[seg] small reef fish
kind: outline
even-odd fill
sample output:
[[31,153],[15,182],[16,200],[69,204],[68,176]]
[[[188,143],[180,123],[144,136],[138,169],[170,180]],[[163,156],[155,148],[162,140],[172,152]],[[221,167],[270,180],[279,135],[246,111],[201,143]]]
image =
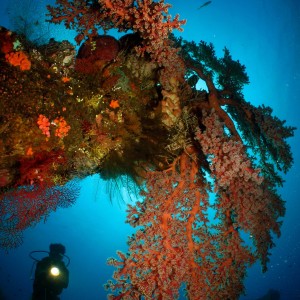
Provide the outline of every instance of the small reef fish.
[[208,1],[204,3],[199,7],[197,8],[200,9],[206,6],[207,6],[212,3],[212,1]]

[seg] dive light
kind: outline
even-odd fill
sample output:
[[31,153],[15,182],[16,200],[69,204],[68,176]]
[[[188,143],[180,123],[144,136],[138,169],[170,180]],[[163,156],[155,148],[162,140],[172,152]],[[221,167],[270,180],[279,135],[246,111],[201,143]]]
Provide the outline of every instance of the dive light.
[[54,277],[56,277],[60,275],[60,271],[58,267],[54,266],[53,265],[50,269],[50,275]]

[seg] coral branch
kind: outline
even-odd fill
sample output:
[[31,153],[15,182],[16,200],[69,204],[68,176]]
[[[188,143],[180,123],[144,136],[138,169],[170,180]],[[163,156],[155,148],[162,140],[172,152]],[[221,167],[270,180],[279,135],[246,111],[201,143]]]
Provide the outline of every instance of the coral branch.
[[[123,299],[131,299],[142,295],[150,299],[178,299],[178,292],[182,282],[189,282],[194,285],[200,284],[205,279],[197,276],[206,265],[204,261],[200,264],[197,263],[196,249],[199,249],[199,242],[195,241],[193,237],[194,232],[197,231],[199,236],[204,236],[203,228],[199,226],[195,229],[195,224],[206,219],[204,213],[207,203],[205,199],[207,195],[204,188],[198,185],[203,181],[199,176],[197,164],[186,152],[180,156],[179,165],[175,161],[173,167],[163,173],[155,172],[148,173],[148,188],[145,201],[138,206],[138,211],[135,207],[129,210],[128,220],[131,224],[134,216],[134,226],[142,226],[133,237],[130,243],[130,256],[122,254],[122,263],[109,262],[119,267],[114,276],[118,283],[108,283],[107,288],[120,291]],[[130,282],[125,279],[129,276]],[[114,299],[119,299],[117,295]]]
[[[199,164],[198,147],[188,146],[170,168],[162,172],[149,172],[147,178],[147,188],[144,201],[128,209],[128,222],[134,227],[139,226],[137,232],[130,238],[128,255],[119,254],[121,261],[110,259],[109,264],[118,267],[114,274],[115,282],[110,281],[105,288],[120,294],[109,299],[130,299],[142,296],[151,299],[179,299],[178,290],[183,282],[186,287],[186,294],[189,299],[237,299],[244,290],[243,280],[246,274],[247,267],[259,257],[265,272],[270,248],[273,246],[271,232],[280,234],[280,223],[276,220],[284,214],[284,208],[282,200],[266,183],[260,172],[249,159],[242,142],[226,134],[223,121],[213,109],[210,113],[202,112],[202,122],[203,130],[198,129],[196,136],[200,146],[209,163],[209,171],[217,198],[213,204],[209,203],[208,194],[210,187],[203,175]],[[240,234],[240,229],[253,237],[255,251],[245,245]],[[211,207],[215,209],[215,221],[209,220],[207,211]]]
[[79,187],[75,182],[62,186],[52,187],[45,184],[26,186],[21,187],[16,190],[13,190],[1,195],[0,202],[0,247],[6,249],[6,250],[18,247],[22,242],[22,234],[24,230],[38,223],[42,219],[46,220],[50,213],[60,207],[68,207],[74,203],[79,194]]

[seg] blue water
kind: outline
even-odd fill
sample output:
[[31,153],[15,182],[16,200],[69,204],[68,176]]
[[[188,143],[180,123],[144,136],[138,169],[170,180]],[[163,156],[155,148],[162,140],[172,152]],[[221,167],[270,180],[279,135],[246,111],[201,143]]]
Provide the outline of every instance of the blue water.
[[[245,98],[255,105],[265,104],[272,107],[279,118],[287,120],[287,124],[300,128],[300,0],[213,0],[211,4],[199,10],[197,8],[206,1],[182,0],[169,0],[173,6],[171,14],[179,13],[181,17],[187,20],[182,36],[188,40],[212,42],[220,55],[225,45],[230,50],[233,57],[246,65],[251,84],[244,89]],[[134,231],[124,223],[126,206],[118,200],[110,201],[109,193],[105,192],[108,185],[96,176],[87,178],[81,182],[81,194],[75,206],[53,212],[47,220],[24,232],[24,243],[19,248],[8,253],[0,252],[0,287],[7,300],[22,300],[30,299],[32,284],[31,273],[32,261],[27,254],[33,250],[48,250],[48,245],[52,242],[61,242],[66,246],[67,254],[71,259],[69,288],[62,293],[61,300],[88,299],[86,300],[106,299],[106,294],[102,286],[112,275],[113,268],[106,265],[106,258],[114,256],[117,249],[126,251],[126,238]],[[300,299],[300,244],[299,240],[300,236],[300,134],[298,129],[294,138],[289,140],[291,145],[295,163],[289,173],[284,177],[286,182],[280,192],[286,203],[287,210],[283,225],[281,238],[275,241],[276,245],[272,252],[268,273],[262,274],[259,265],[252,266],[246,280],[247,295],[240,299],[253,300],[265,295],[270,289],[278,290],[283,300]],[[0,6],[0,25],[11,28],[6,10],[9,0],[2,0]],[[53,31],[56,39],[72,39],[72,33],[66,32],[63,28],[55,27]],[[11,0],[10,3],[18,2]]]

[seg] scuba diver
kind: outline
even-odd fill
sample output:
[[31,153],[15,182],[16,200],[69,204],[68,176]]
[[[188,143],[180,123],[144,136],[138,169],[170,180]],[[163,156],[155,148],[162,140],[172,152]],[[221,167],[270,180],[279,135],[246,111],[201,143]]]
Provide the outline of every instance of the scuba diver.
[[[64,289],[68,287],[69,279],[69,272],[67,268],[69,264],[70,260],[65,254],[65,247],[61,244],[50,244],[49,248],[51,252],[43,251],[32,251],[29,256],[37,262],[36,266],[35,275],[33,286],[32,300],[60,300],[59,296]],[[35,259],[32,255],[33,253],[37,253],[40,252],[45,252],[50,255],[40,260]],[[67,266],[64,262],[63,259],[64,257],[68,259]]]

